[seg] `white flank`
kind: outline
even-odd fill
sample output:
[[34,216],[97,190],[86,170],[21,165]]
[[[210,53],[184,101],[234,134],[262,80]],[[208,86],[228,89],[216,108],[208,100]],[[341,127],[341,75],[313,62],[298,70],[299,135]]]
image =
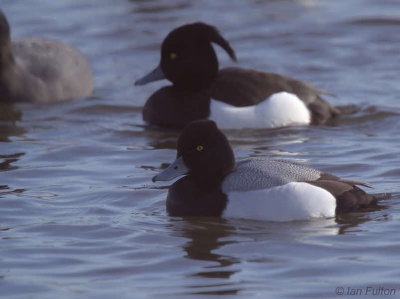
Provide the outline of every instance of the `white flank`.
[[267,221],[285,221],[302,220],[320,217],[331,217],[335,216],[336,202],[335,196],[323,189],[304,182],[293,182],[288,184],[267,189],[263,189],[248,191],[236,191],[228,193],[228,203],[223,215],[225,217],[240,218]]
[[311,117],[310,112],[304,103],[296,95],[285,92],[280,92],[273,95],[267,99],[254,106],[241,107],[237,107],[215,100],[211,100],[210,109],[210,115],[209,119],[214,120],[220,129],[265,128],[273,128],[294,125],[306,125],[310,123]]

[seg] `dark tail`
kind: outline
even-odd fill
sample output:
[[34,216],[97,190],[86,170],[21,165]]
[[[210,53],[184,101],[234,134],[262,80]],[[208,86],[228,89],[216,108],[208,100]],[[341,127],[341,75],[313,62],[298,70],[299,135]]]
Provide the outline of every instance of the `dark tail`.
[[336,212],[339,213],[352,211],[365,209],[367,208],[376,206],[380,201],[386,200],[391,198],[391,194],[386,193],[370,194],[367,193],[355,185],[354,188],[348,191],[347,191],[336,197],[337,201],[337,205]]
[[359,107],[356,105],[342,105],[340,106],[336,106],[334,107],[338,112],[339,115],[347,115],[354,114],[360,111],[360,107]]
[[386,200],[388,200],[392,198],[392,195],[389,193],[378,193],[376,194],[370,194],[374,199],[376,202]]

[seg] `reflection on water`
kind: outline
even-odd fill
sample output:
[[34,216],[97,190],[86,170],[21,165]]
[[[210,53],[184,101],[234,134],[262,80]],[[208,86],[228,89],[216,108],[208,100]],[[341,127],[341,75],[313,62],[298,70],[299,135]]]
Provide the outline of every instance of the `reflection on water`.
[[[203,282],[195,280],[195,284],[187,286],[189,289],[188,293],[193,294],[236,294],[239,290],[235,282],[229,282],[229,278],[240,270],[237,266],[235,269],[234,265],[240,263],[240,259],[227,255],[214,253],[220,248],[235,241],[232,240],[223,240],[231,235],[235,228],[229,225],[227,221],[220,219],[188,218],[183,220],[171,221],[175,236],[181,236],[189,239],[182,247],[186,255],[185,257],[193,260],[204,261],[206,265],[197,272],[189,274],[189,277],[209,278]],[[201,291],[201,287],[216,288],[216,291]]]
[[27,131],[22,127],[17,125],[17,121],[20,121],[22,117],[22,112],[17,108],[13,105],[10,104],[0,103],[0,142],[8,142],[10,141],[9,137],[13,136],[17,136],[21,135]]
[[351,20],[347,22],[348,24],[364,26],[373,26],[371,27],[380,26],[400,26],[400,20],[399,18],[389,17],[365,17],[363,18],[358,18]]
[[150,127],[146,126],[145,128],[144,126],[144,133],[146,136],[147,142],[151,148],[158,149],[170,149],[175,150],[176,148],[177,140],[180,132],[176,130],[170,129]]
[[339,225],[338,234],[343,234],[352,233],[360,230],[359,226],[365,223],[373,220],[376,221],[382,221],[389,220],[389,215],[386,213],[380,213],[378,217],[380,219],[374,218],[374,217],[372,212],[385,211],[390,206],[383,204],[385,203],[381,203],[375,207],[371,207],[360,212],[347,213],[340,215],[336,217],[336,223]]
[[359,233],[363,231],[362,225],[369,221],[389,221],[388,214],[377,213],[384,210],[388,207],[384,205],[361,212],[349,213],[330,219],[315,219],[308,221],[301,221],[280,223],[233,219],[228,220],[224,219],[188,217],[184,218],[177,217],[170,220],[167,226],[173,237],[183,237],[188,240],[181,247],[185,257],[192,260],[204,262],[202,267],[195,268],[193,272],[189,271],[187,277],[190,282],[184,287],[188,289],[184,294],[223,295],[238,294],[244,291],[243,284],[237,277],[247,274],[243,273],[244,264],[256,264],[266,268],[275,268],[277,264],[291,263],[295,255],[291,256],[292,252],[298,255],[303,254],[302,250],[306,249],[322,250],[319,254],[317,250],[315,254],[316,259],[329,253],[323,246],[330,246],[337,247],[326,237],[331,236]]
[[15,122],[21,120],[22,114],[23,113],[19,110],[13,105],[12,104],[0,103],[0,122]]
[[5,155],[0,155],[0,171],[14,170],[18,168],[17,166],[11,164],[18,161],[21,156],[25,155],[25,153],[15,153],[17,154]]

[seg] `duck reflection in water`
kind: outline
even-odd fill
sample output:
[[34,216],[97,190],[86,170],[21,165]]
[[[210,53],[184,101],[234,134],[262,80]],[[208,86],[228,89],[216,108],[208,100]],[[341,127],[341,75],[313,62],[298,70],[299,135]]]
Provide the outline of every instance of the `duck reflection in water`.
[[[325,244],[330,241],[325,236],[351,233],[361,224],[373,220],[377,217],[386,217],[382,213],[376,214],[371,214],[372,210],[367,212],[349,213],[344,216],[328,219],[315,219],[307,221],[298,221],[281,223],[277,222],[268,222],[248,220],[212,218],[204,217],[176,217],[170,219],[169,227],[172,231],[174,236],[183,237],[188,240],[181,246],[185,258],[193,260],[203,262],[188,272],[187,277],[195,279],[187,286],[188,290],[187,294],[224,295],[239,294],[242,290],[240,279],[234,279],[244,268],[243,263],[251,263],[264,264],[267,268],[286,261],[276,252],[286,252],[284,247],[299,244]],[[385,208],[381,206],[373,211],[379,212]]]
[[[237,265],[241,262],[238,258],[228,255],[215,253],[217,250],[237,241],[227,239],[235,231],[235,227],[231,225],[226,219],[210,218],[189,217],[182,220],[173,218],[171,222],[176,235],[189,239],[182,247],[186,254],[186,258],[194,260],[207,262],[207,266],[201,267],[199,271],[190,274],[191,277],[195,277],[216,279],[215,283],[210,283],[210,280],[205,280],[196,281],[196,286],[190,286],[191,294],[209,294],[207,295],[237,294],[240,290],[235,281],[228,280],[235,274],[241,271]],[[216,291],[200,291],[197,289],[201,288],[197,282],[206,283],[205,287],[218,287]]]

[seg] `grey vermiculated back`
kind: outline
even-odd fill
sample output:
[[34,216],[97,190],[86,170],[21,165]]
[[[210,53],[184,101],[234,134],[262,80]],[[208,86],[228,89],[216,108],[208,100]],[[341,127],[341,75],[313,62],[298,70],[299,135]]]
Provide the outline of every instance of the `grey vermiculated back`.
[[298,181],[313,181],[319,179],[321,175],[320,171],[298,164],[282,160],[271,160],[264,158],[249,158],[237,162],[235,171],[228,175],[225,179],[222,185],[222,190],[224,193],[234,191],[245,191],[269,188],[286,184],[287,183]]

